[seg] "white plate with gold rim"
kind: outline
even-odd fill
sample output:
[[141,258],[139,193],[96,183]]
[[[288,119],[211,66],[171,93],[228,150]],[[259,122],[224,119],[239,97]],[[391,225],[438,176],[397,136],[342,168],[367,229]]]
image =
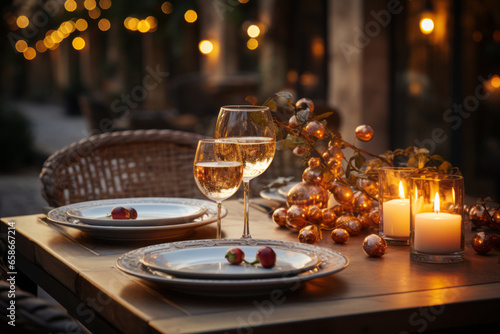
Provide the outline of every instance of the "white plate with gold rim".
[[244,252],[246,261],[252,262],[256,257],[257,252],[262,246],[242,245],[238,239],[232,244],[224,243],[226,245],[206,247],[202,241],[197,248],[196,243],[190,244],[191,247],[181,249],[169,247],[147,251],[141,259],[142,264],[152,269],[158,270],[177,277],[194,278],[227,279],[244,279],[278,277],[294,275],[310,270],[319,265],[322,260],[313,252],[305,250],[300,250],[281,244],[272,248],[276,255],[276,264],[271,268],[265,268],[258,264],[254,265],[243,263],[237,265],[231,264],[224,258],[227,250],[234,247],[240,248]]
[[[188,236],[197,228],[216,222],[217,214],[217,207],[215,203],[207,200],[183,198],[142,197],[140,198],[112,199],[77,203],[59,207],[52,210],[47,213],[48,222],[58,225],[72,228],[80,230],[88,236],[94,238],[109,240],[170,240]],[[88,207],[90,202],[92,204],[120,206],[125,203],[132,205],[143,203],[172,203],[192,205],[202,207],[207,209],[205,213],[199,217],[189,222],[171,225],[149,226],[110,226],[92,225],[83,223],[77,219],[68,216],[67,212],[75,209]],[[221,212],[221,217],[227,216],[227,209],[223,206]]]
[[[207,240],[191,240],[160,244],[141,248],[125,253],[117,259],[116,268],[132,276],[176,290],[191,294],[211,296],[251,296],[272,293],[277,290],[296,290],[301,283],[336,273],[346,268],[349,263],[348,258],[338,252],[325,248],[312,245],[286,241],[255,239],[211,239]],[[224,246],[229,248],[235,246],[267,246],[279,248],[289,248],[301,252],[313,252],[321,259],[321,263],[312,269],[295,275],[285,275],[278,277],[243,279],[220,279],[186,278],[177,277],[155,269],[145,266],[141,261],[145,254],[152,251],[159,251],[169,249],[183,249],[191,247],[201,247],[211,247]]]

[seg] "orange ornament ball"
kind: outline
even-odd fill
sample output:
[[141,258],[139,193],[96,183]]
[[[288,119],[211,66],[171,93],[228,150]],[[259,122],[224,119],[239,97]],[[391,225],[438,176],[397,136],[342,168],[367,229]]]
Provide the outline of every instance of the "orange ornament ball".
[[302,182],[296,185],[290,189],[287,195],[287,201],[289,205],[295,205],[303,207],[309,207],[315,205],[322,209],[327,207],[329,198],[329,195],[327,190],[321,186],[314,183]]

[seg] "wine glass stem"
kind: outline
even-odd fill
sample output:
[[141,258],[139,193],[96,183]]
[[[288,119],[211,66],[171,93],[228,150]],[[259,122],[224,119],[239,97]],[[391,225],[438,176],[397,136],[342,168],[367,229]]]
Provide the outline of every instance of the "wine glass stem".
[[221,212],[222,202],[217,202],[217,224],[216,235],[216,239],[222,239],[221,221]]
[[245,181],[243,182],[244,188],[244,228],[242,238],[246,239],[251,237],[249,230],[249,195],[250,181]]

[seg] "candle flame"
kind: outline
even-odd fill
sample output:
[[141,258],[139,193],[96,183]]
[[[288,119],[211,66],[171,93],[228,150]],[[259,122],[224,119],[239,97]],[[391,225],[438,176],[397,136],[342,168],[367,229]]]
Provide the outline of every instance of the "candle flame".
[[437,213],[439,213],[440,209],[440,200],[439,193],[436,193],[434,201],[434,211]]
[[405,199],[404,188],[402,182],[403,181],[400,181],[399,186],[399,196],[401,199]]
[[452,189],[452,195],[453,203],[455,203],[455,191],[453,187]]

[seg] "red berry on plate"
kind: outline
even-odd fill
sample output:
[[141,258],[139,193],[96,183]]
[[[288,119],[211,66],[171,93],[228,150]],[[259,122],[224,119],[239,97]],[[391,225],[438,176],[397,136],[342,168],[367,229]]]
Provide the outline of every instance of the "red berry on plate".
[[256,255],[257,259],[264,268],[271,268],[275,265],[276,259],[276,255],[274,251],[271,247],[263,247],[258,250]]
[[111,215],[112,219],[130,219],[130,213],[126,208],[119,206],[112,208]]
[[130,219],[136,219],[138,215],[136,210],[132,207],[125,207],[125,209],[129,211],[130,215]]
[[228,261],[229,263],[237,265],[243,262],[245,255],[243,251],[241,249],[237,248],[230,248],[226,253],[225,257]]

